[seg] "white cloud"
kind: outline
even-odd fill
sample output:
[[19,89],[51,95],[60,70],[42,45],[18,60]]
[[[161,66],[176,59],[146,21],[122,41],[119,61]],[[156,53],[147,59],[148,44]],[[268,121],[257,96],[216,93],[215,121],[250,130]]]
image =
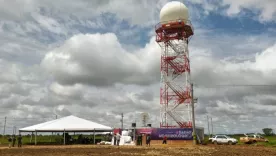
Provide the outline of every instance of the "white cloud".
[[[12,0],[10,1],[0,0],[1,7],[0,18],[7,20],[15,19],[18,20],[29,20],[31,16],[30,13],[35,12],[43,11],[43,13],[47,13],[51,14],[56,17],[59,17],[63,19],[70,19],[70,16],[73,16],[81,20],[86,20],[100,15],[107,12],[115,14],[118,19],[125,20],[129,20],[131,24],[145,25],[154,24],[156,20],[159,16],[159,11],[161,8],[168,0],[158,0],[146,1],[126,0],[117,1],[107,0],[92,0],[94,1],[82,0],[77,1],[71,0],[66,1],[60,0],[41,0],[43,1],[29,0],[16,1]],[[54,28],[46,23],[42,22],[43,25],[49,28]],[[53,19],[51,23],[55,23]]]
[[34,11],[35,7],[34,8],[33,0],[19,0],[21,1],[13,0],[0,0],[0,18],[4,20],[22,20],[30,11]]
[[[43,28],[50,31],[50,32],[58,34],[65,34],[67,33],[65,28],[61,25],[54,19],[50,17],[39,15],[41,14],[33,14],[32,16],[39,25]],[[33,25],[27,25],[30,27],[34,29],[36,28],[31,26]]]
[[76,84],[73,86],[63,86],[57,83],[54,83],[49,86],[49,90],[58,95],[59,96],[64,96],[68,98],[69,97],[76,97],[74,98],[80,97],[83,93],[83,86],[78,84]]
[[153,82],[157,81],[157,76],[159,59],[158,54],[160,54],[159,48],[153,38],[150,43],[150,44],[136,52],[130,53],[123,49],[115,34],[107,33],[109,34],[81,34],[74,36],[68,40],[61,46],[47,53],[42,62],[42,66],[48,70],[55,77],[57,81],[63,84],[70,84],[79,83],[90,84],[98,86],[111,85],[117,83],[123,83],[130,84],[135,83],[145,85],[151,84]]
[[9,64],[5,61],[4,60],[0,60],[0,72],[1,70],[0,74],[1,72],[0,82],[17,82],[20,78],[19,79],[20,74],[20,70],[18,68],[16,64]]
[[[274,0],[261,0],[263,1],[255,0],[229,0],[209,1],[205,1],[196,0],[190,2],[194,4],[199,4],[202,6],[204,10],[202,12],[206,15],[207,15],[211,12],[215,12],[218,14],[225,15],[231,17],[239,17],[244,16],[240,13],[245,9],[247,9],[257,14],[258,18],[254,17],[253,18],[258,20],[261,22],[275,22],[276,20],[276,11],[275,9],[276,5],[276,1]],[[198,11],[197,8],[193,8],[193,6],[191,6],[193,9]]]
[[227,5],[231,6],[227,9],[227,14],[231,16],[236,15],[241,12],[243,8],[249,9],[254,11],[254,9],[260,11],[259,18],[259,20],[263,22],[272,21],[276,21],[276,11],[275,9],[276,5],[276,1],[272,0],[261,0],[263,1],[255,0],[241,0],[243,1],[237,0],[223,0],[223,5]]
[[276,58],[276,44],[272,45],[274,46],[268,48],[263,52],[259,54],[256,54],[256,63],[255,65],[256,69],[260,70],[265,74],[271,74],[271,72],[275,72],[276,70],[276,62],[274,61]]

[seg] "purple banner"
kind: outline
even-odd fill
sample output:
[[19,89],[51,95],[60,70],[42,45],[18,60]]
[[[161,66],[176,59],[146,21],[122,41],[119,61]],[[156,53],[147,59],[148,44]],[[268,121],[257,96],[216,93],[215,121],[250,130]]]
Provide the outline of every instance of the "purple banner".
[[193,131],[192,128],[164,128],[160,129],[162,128],[157,128],[152,130],[151,137],[152,140],[162,140],[164,136],[166,136],[168,140],[191,140],[193,139],[192,132]]

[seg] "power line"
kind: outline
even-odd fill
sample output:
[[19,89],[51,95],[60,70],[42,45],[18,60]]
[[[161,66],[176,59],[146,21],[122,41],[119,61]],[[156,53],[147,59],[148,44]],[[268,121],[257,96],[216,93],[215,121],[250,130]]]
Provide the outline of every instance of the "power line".
[[276,87],[276,84],[219,84],[209,85],[205,85],[195,84],[195,87],[200,88],[215,88],[230,87]]

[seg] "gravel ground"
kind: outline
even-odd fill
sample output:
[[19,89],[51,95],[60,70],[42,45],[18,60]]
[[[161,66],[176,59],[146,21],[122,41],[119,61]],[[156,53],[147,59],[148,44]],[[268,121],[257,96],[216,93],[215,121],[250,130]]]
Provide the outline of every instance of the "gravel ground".
[[153,155],[157,156],[161,155],[170,156],[207,156],[209,155],[227,156],[276,156],[276,149],[271,147],[260,147],[248,146],[236,145],[232,146],[222,145],[214,146],[210,145],[204,146],[196,146],[174,147],[161,146],[149,147],[133,147],[129,146],[127,147],[119,146],[121,147],[103,146],[91,146],[76,145],[72,146],[25,146],[21,149],[17,148],[12,148],[10,149],[6,147],[0,147],[0,156],[13,156],[17,155],[24,156],[68,156],[72,155],[77,156],[103,156],[107,155],[120,156],[128,156],[135,155],[139,156],[148,155]]

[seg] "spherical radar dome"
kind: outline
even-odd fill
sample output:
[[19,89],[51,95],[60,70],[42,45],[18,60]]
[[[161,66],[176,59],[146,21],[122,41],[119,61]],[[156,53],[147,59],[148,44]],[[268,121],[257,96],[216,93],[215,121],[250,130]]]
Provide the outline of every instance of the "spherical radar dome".
[[169,2],[165,5],[163,7],[160,12],[160,22],[164,23],[165,22],[172,21],[180,19],[188,20],[189,18],[188,8],[182,3],[177,1],[172,1],[170,2]]

